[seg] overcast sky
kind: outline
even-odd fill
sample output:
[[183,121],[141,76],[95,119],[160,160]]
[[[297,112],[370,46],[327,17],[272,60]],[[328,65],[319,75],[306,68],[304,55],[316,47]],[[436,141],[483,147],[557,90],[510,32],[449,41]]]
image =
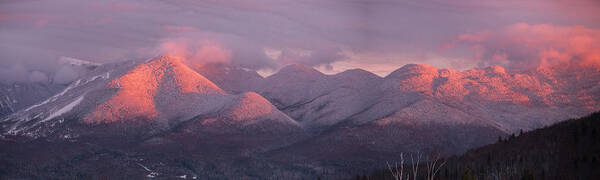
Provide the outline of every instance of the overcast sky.
[[149,57],[158,54],[185,56],[192,61],[207,62],[225,62],[257,70],[264,74],[268,74],[287,64],[298,63],[313,66],[326,73],[333,73],[352,68],[362,68],[383,76],[407,63],[422,63],[444,68],[462,69],[495,65],[516,69],[533,67],[557,61],[569,61],[573,59],[584,61],[600,61],[600,0],[511,0],[493,1],[471,0],[421,0],[412,2],[400,0],[278,0],[229,1],[225,0],[110,0],[103,1],[69,0],[1,0],[0,5],[0,80],[12,79],[27,80],[33,75],[39,76],[40,72],[50,74],[57,70],[59,57],[64,56],[102,63]]

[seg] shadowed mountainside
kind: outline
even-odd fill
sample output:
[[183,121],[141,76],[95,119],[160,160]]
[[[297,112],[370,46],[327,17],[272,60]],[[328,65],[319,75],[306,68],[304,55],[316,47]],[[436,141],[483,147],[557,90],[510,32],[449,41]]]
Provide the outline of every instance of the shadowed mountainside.
[[[518,135],[513,135],[503,139],[499,139],[497,143],[470,150],[461,156],[444,159],[447,163],[441,169],[436,179],[596,179],[600,178],[600,111],[581,118],[569,120]],[[393,179],[389,170],[382,170],[379,172],[369,175],[369,179]],[[420,164],[422,171],[417,174],[425,175],[425,164]],[[407,164],[405,171],[410,171],[411,166]],[[367,178],[358,175],[358,178]]]

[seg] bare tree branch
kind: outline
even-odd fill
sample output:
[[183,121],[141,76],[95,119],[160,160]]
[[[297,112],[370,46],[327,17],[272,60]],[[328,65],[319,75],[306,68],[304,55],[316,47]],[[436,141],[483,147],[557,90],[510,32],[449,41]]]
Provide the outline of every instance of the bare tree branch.
[[418,167],[420,162],[421,157],[421,153],[419,152],[417,152],[416,158],[416,163],[414,158],[413,160],[413,156],[411,153],[411,160],[412,168],[411,166],[413,173],[413,180],[417,180]]
[[392,169],[392,167],[387,161],[386,163],[388,167],[388,169],[394,178],[396,180],[402,180],[403,178],[404,160],[403,153],[401,153],[400,156],[400,166],[399,168],[397,163],[394,163],[394,167]]
[[426,178],[428,180],[434,180],[435,178],[435,176],[444,165],[445,165],[446,161],[444,161],[439,164],[438,165],[440,158],[441,155],[438,153],[431,153],[427,158],[428,160],[426,164],[427,171]]

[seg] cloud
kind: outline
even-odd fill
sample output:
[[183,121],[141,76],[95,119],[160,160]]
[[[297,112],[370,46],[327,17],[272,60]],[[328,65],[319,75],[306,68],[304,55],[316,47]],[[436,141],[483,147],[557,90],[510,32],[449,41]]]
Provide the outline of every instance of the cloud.
[[77,79],[80,75],[77,69],[73,68],[73,67],[68,65],[64,65],[56,71],[54,77],[53,76],[53,81],[54,83],[63,84],[67,84],[73,81],[77,80]]
[[275,67],[274,62],[268,58],[262,49],[263,45],[258,42],[253,42],[246,38],[231,34],[222,33],[216,32],[204,31],[196,27],[184,26],[167,26],[162,28],[167,30],[170,35],[160,40],[159,53],[164,55],[177,56],[183,56],[188,62],[197,64],[212,63],[224,63],[251,69],[257,69]]
[[[319,48],[319,50],[296,49],[290,48],[280,50],[275,50],[275,53],[272,48],[270,52],[278,55],[271,57],[281,65],[285,65],[297,63],[306,65],[311,66],[323,66],[330,71],[332,68],[332,63],[344,60],[348,58],[345,54],[343,54],[342,50],[338,48]],[[268,51],[264,52],[267,53]]]
[[514,69],[524,69],[551,66],[559,64],[566,64],[588,66],[596,66],[600,67],[600,29],[596,29],[579,26],[559,26],[547,24],[532,25],[525,23],[517,23],[509,26],[497,31],[483,31],[474,33],[462,34],[446,48],[457,48],[465,47],[471,49],[473,60],[480,66],[500,65]]
[[44,73],[39,71],[34,71],[30,73],[29,78],[29,82],[33,82],[44,83],[48,82],[49,80],[48,76]]
[[0,80],[3,81],[8,82],[21,81],[19,82],[27,81],[29,76],[29,73],[25,67],[21,64],[16,64],[14,65],[6,68],[0,67]]
[[[228,59],[228,63],[255,70],[276,69],[289,63],[298,63],[331,69],[342,61],[351,61],[358,65],[376,64],[397,66],[409,63],[462,64],[462,61],[442,62],[452,58],[439,58],[435,51],[440,44],[460,33],[475,32],[485,29],[497,29],[516,22],[579,25],[598,29],[600,5],[596,0],[551,1],[541,0],[509,0],[498,2],[463,0],[452,1],[424,0],[418,2],[379,0],[258,0],[250,2],[237,0],[207,1],[114,0],[96,1],[62,0],[20,1],[0,1],[0,66],[5,68],[20,64],[29,72],[36,70],[52,74],[59,70],[58,57],[65,56],[87,59],[102,63],[134,59],[143,59],[156,54],[166,42],[185,39],[190,53],[201,52],[216,52],[219,56],[205,55],[204,59]],[[370,59],[355,59],[344,56],[345,51],[368,55]],[[545,57],[560,58],[562,51],[548,52]],[[280,54],[275,57],[264,49],[272,49]],[[202,44],[206,41],[214,43],[201,50]],[[505,57],[501,55],[495,56],[498,62]],[[388,58],[390,53],[402,58]],[[424,54],[435,59],[420,58]],[[507,58],[511,58],[511,53],[505,53]],[[307,56],[302,51],[311,52]]]
[[217,42],[215,41],[208,40],[192,41],[188,39],[169,39],[162,43],[161,47],[161,54],[164,55],[178,57],[185,59],[187,63],[196,64],[218,63],[221,64],[229,64],[232,56],[231,50],[227,49]]
[[[296,63],[312,66],[330,66],[331,63],[345,59],[340,48],[335,47],[328,43],[318,44],[311,46],[288,44],[281,42],[270,43],[259,40],[238,35],[221,32],[214,32],[202,30],[201,28],[192,26],[175,26],[169,25],[162,28],[169,33],[169,37],[163,39],[159,49],[162,54],[183,56],[191,62],[202,63],[226,63],[257,70],[262,69],[277,69],[286,65]],[[269,55],[270,52],[277,52],[277,56]],[[267,47],[285,47],[283,48],[269,48]]]

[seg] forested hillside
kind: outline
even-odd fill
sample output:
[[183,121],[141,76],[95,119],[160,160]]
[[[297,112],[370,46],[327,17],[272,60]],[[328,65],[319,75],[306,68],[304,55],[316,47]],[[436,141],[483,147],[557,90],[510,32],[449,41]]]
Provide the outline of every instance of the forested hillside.
[[[523,133],[512,135],[506,138],[500,137],[497,143],[471,150],[461,156],[439,160],[438,165],[444,162],[434,179],[596,179],[600,178],[600,111],[584,117],[565,121],[554,125]],[[356,176],[357,179],[395,179],[393,174],[399,172],[399,168],[391,168],[374,173],[368,176]],[[410,158],[405,154],[405,163],[403,173],[404,179],[408,176],[413,179],[411,163]],[[417,174],[419,179],[427,178],[427,163],[421,163]]]

